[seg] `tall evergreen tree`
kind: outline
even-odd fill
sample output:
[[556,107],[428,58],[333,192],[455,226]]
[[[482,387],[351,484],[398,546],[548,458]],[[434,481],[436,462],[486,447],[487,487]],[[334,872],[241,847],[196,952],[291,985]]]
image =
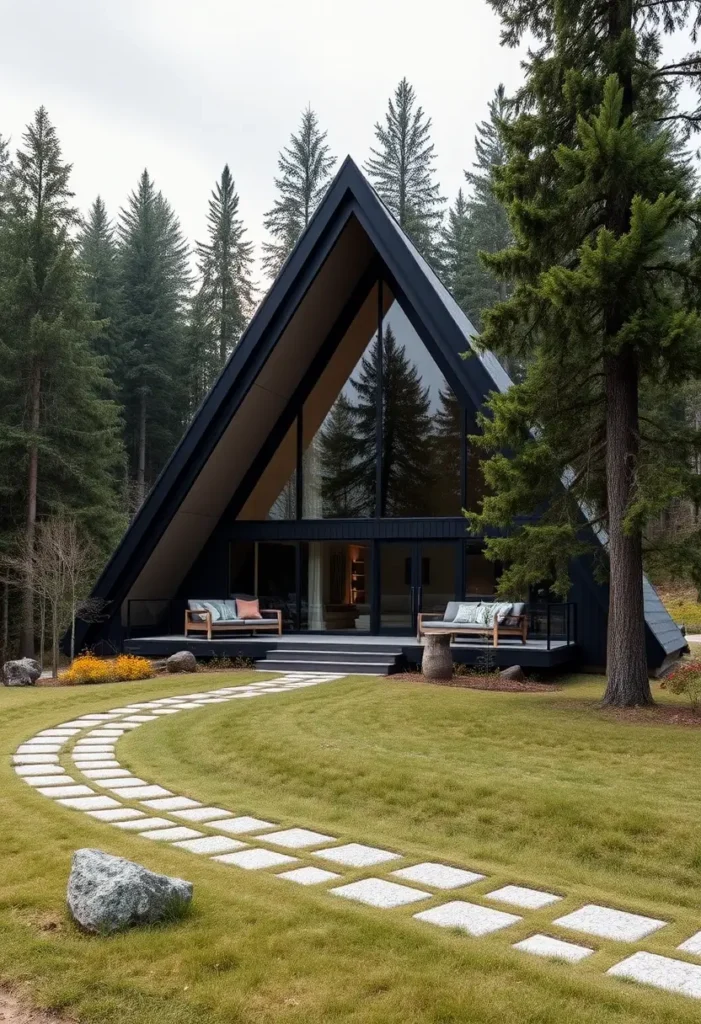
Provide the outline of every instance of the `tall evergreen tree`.
[[274,240],[263,244],[263,268],[272,277],[276,276],[301,234],[308,224],[328,185],[328,180],[336,161],[326,141],[327,132],[320,132],[316,113],[309,107],[303,112],[298,133],[291,135],[289,145],[282,150],[278,159],[279,176],[274,181],[279,194],[272,207],[265,216],[264,225]]
[[186,422],[187,402],[187,378],[185,362],[185,310],[190,282],[187,245],[176,216],[145,170],[120,215],[118,228],[119,244],[119,272],[121,291],[119,374],[121,397],[125,412],[125,433],[131,478],[135,483],[136,505],[142,504],[147,490],[172,452]]
[[107,358],[107,367],[112,379],[116,379],[117,370],[115,366],[120,294],[115,229],[109,218],[104,202],[99,195],[93,203],[79,235],[79,252],[84,271],[84,287],[86,298],[93,308],[95,318],[103,322],[104,328],[97,341],[98,351]]
[[[509,160],[497,174],[497,196],[508,208],[516,243],[488,260],[493,270],[516,284],[513,296],[486,313],[483,343],[498,352],[529,358],[524,382],[493,398],[489,416],[482,419],[485,449],[495,453],[483,466],[491,490],[472,526],[509,528],[510,536],[488,540],[488,554],[508,564],[500,585],[503,591],[541,580],[548,564],[557,594],[568,593],[568,557],[581,551],[581,511],[584,507],[606,529],[609,582],[607,703],[624,706],[649,703],[642,583],[642,530],[686,480],[691,454],[683,439],[661,429],[653,408],[647,416],[646,396],[664,381],[694,379],[701,373],[698,259],[674,252],[668,242],[695,214],[689,165],[680,153],[680,127],[698,115],[678,107],[680,75],[701,67],[698,53],[678,64],[661,64],[661,34],[701,20],[698,3],[636,0],[585,0],[568,6],[554,0],[488,0],[502,18],[504,42],[514,45],[528,32],[537,42],[528,59],[526,82],[518,97],[519,115],[504,128]],[[548,509],[537,525],[514,528],[515,519],[544,506]],[[500,453],[511,448],[511,460]]]
[[467,211],[471,227],[471,245],[459,278],[456,298],[478,330],[482,330],[482,311],[509,297],[510,287],[508,282],[497,277],[480,256],[480,252],[493,253],[504,249],[512,243],[513,237],[505,207],[495,195],[493,188],[496,169],[503,166],[507,157],[500,126],[510,116],[503,86],[499,85],[489,106],[489,117],[478,126],[475,141],[476,158],[471,171],[464,173],[470,189]]
[[230,170],[227,164],[209,200],[208,227],[208,241],[196,245],[201,283],[197,296],[198,309],[194,310],[201,332],[195,343],[199,342],[198,367],[204,360],[205,378],[198,381],[203,389],[195,397],[197,401],[201,400],[237,343],[249,320],[254,304],[254,288],[252,280],[253,243],[245,239],[246,230],[238,214],[239,200]]
[[32,563],[39,517],[68,510],[88,532],[108,549],[120,525],[115,491],[121,457],[117,406],[109,399],[109,386],[98,357],[91,350],[97,326],[83,296],[78,262],[70,231],[77,221],[69,185],[70,166],[63,161],[58,136],[42,106],[27,128],[10,177],[8,214],[0,230],[0,343],[2,370],[0,374],[0,457],[2,461],[2,516],[5,535],[23,522],[20,537],[26,571],[22,584],[20,649],[25,656],[34,654],[35,598]]
[[366,161],[365,168],[379,195],[423,255],[431,261],[435,258],[436,233],[440,228],[442,199],[434,170],[435,148],[430,138],[431,119],[426,117],[421,106],[417,106],[414,88],[403,77],[389,101],[384,123],[377,122],[375,126],[376,148],[371,148],[371,157]]
[[0,134],[0,221],[7,212],[9,201],[8,189],[12,168],[11,153],[10,155],[9,141]]
[[474,260],[475,248],[469,206],[462,189],[459,189],[455,202],[448,211],[447,220],[441,231],[440,254],[440,266],[444,282],[459,305],[469,315],[467,299],[470,285],[469,272]]

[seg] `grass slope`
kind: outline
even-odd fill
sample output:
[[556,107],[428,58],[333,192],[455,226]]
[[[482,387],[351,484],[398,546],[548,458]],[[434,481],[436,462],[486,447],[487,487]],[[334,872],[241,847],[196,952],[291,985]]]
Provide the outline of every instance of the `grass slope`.
[[[226,684],[227,676],[193,678],[75,690],[3,691],[0,695],[2,874],[0,885],[0,978],[26,984],[42,1005],[65,1009],[84,1021],[179,1024],[198,1022],[317,1024],[331,1021],[358,1024],[513,1024],[525,1022],[670,1022],[699,1020],[698,1003],[605,978],[602,971],[637,947],[596,941],[597,954],[577,967],[537,960],[511,950],[509,944],[538,929],[551,931],[552,910],[533,913],[509,932],[477,941],[412,921],[413,907],[375,912],[258,872],[242,872],[120,831],[54,805],[14,777],[7,757],[20,740],[67,717],[154,696]],[[467,890],[472,901],[504,882],[550,886],[566,895],[561,913],[590,900],[666,918],[672,923],[639,947],[672,956],[676,944],[701,927],[698,899],[701,857],[698,731],[616,722],[590,704],[601,692],[601,681],[580,680],[553,694],[500,694],[353,678],[314,689],[205,708],[148,725],[120,740],[120,759],[142,776],[191,796],[278,821],[328,830],[341,838],[377,843],[418,858],[437,857],[489,873],[489,880]],[[194,911],[176,926],[129,933],[106,940],[81,936],[66,919],[63,904],[71,851],[81,845],[96,846],[195,881]]]

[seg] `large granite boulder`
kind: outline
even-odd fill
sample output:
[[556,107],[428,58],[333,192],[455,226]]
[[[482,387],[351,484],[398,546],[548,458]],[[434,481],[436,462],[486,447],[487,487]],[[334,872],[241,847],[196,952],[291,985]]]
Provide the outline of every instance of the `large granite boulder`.
[[189,673],[196,672],[197,668],[197,663],[194,654],[189,651],[185,650],[176,653],[167,658],[166,665],[167,671],[171,673]]
[[136,863],[93,849],[79,849],[74,854],[67,892],[68,907],[77,924],[87,932],[105,934],[122,930],[135,925],[156,923],[172,917],[182,910],[192,900],[193,884],[181,879],[154,873]]
[[26,658],[16,660],[12,660],[4,663],[2,676],[3,684],[7,686],[28,686],[35,685],[41,674],[41,668],[39,664],[35,659]]

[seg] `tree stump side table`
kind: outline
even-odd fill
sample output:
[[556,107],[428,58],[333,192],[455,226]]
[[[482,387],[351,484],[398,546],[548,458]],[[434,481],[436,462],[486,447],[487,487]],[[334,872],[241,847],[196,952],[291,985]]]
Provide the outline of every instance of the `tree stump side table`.
[[447,632],[425,632],[424,637],[424,644],[422,660],[422,673],[426,679],[443,680],[451,679],[453,674],[453,664],[451,648],[451,634]]

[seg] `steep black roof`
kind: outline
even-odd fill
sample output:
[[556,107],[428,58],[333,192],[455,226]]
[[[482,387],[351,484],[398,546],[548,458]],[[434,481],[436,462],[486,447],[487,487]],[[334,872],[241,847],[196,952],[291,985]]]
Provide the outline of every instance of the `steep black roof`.
[[[329,266],[334,248],[353,220],[361,227],[395,294],[402,299],[407,315],[456,393],[478,409],[491,391],[505,391],[512,382],[495,356],[471,343],[476,333],[470,321],[394,219],[352,159],[347,156],[307,228],[269,290],[240,341],[102,573],[92,592],[115,608],[123,602],[223,436],[225,430],[249,394],[318,275]],[[685,640],[646,579],[645,584],[647,628],[666,654],[684,648]],[[89,638],[87,625],[77,640],[81,645]],[[471,347],[474,358],[463,359],[463,352]],[[360,281],[349,281],[349,290]]]

